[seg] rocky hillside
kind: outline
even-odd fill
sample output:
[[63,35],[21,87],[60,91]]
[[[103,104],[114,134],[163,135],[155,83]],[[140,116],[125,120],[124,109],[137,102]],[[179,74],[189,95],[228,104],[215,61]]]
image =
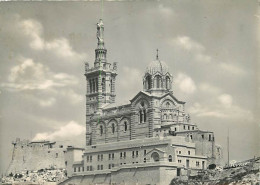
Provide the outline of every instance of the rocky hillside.
[[255,158],[257,159],[253,159],[235,164],[231,167],[222,169],[223,168],[217,168],[213,170],[207,170],[200,174],[195,176],[191,176],[187,179],[180,178],[176,178],[172,180],[171,185],[185,185],[189,184],[190,185],[238,185],[242,184],[253,185],[260,185],[260,175],[259,168],[260,158]]
[[33,171],[23,171],[22,173],[12,174],[12,173],[7,176],[3,177],[1,181],[3,185],[14,184],[32,184],[43,185],[48,184],[48,185],[52,184],[56,184],[56,183],[65,179],[66,177],[65,169],[41,169],[43,170]]

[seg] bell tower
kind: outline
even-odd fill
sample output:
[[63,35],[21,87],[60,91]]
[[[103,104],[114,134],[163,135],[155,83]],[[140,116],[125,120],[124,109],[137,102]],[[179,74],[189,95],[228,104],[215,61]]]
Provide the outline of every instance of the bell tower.
[[102,108],[106,105],[115,102],[115,82],[117,74],[117,63],[114,62],[112,66],[107,60],[107,49],[105,48],[104,37],[104,24],[101,18],[97,24],[97,34],[96,34],[98,42],[95,51],[95,56],[94,67],[90,68],[89,63],[85,63],[86,89],[87,89],[86,96],[86,127],[87,131],[86,136],[87,145],[91,145],[91,132],[89,123],[90,117],[96,114],[102,114]]

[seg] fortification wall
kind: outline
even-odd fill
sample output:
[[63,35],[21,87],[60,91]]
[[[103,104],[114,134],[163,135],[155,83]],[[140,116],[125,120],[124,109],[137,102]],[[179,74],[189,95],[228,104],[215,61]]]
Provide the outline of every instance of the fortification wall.
[[46,141],[38,142],[31,142],[27,140],[20,141],[20,139],[17,139],[13,144],[13,150],[12,159],[10,164],[7,170],[7,174],[21,172],[25,170],[32,171],[41,169],[60,168],[58,169],[65,168],[64,152],[67,148],[60,143]]
[[110,173],[108,172],[101,173],[83,174],[77,175],[70,178],[58,184],[61,185],[69,185],[73,184],[84,185],[106,184],[129,185],[134,185],[138,184],[140,185],[155,184],[166,185],[170,184],[171,180],[177,175],[177,171],[176,168],[172,167],[156,166],[151,166],[153,167],[146,168],[142,167],[138,168],[126,168],[118,170],[115,170]]
[[198,131],[188,132],[178,133],[177,135],[183,136],[186,137],[187,141],[193,142],[195,143],[196,151],[196,155],[208,156],[208,164],[212,164],[213,163],[217,165],[222,165],[223,163],[223,154],[222,149],[221,147],[216,145],[215,142],[214,134],[213,132],[209,132],[197,130]]

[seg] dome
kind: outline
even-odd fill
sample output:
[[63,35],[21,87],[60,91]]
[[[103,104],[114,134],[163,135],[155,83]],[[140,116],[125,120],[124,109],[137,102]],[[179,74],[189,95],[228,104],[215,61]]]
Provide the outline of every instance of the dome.
[[169,71],[168,68],[167,64],[165,62],[158,60],[154,61],[152,61],[148,66],[146,70],[146,73],[148,73],[152,75],[158,72],[162,74],[163,75],[164,75]]

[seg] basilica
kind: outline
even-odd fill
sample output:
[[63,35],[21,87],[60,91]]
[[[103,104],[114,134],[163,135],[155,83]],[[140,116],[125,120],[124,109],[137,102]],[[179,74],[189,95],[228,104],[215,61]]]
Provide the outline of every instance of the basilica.
[[219,165],[222,160],[222,148],[215,143],[214,132],[200,129],[196,124],[192,122],[189,115],[185,110],[185,102],[178,99],[174,96],[172,89],[173,77],[166,63],[160,60],[157,53],[156,59],[150,63],[144,72],[143,81],[143,89],[133,97],[125,104],[118,104],[115,99],[116,95],[116,91],[115,87],[117,72],[117,63],[111,63],[106,59],[107,51],[104,40],[104,25],[101,19],[97,24],[97,38],[98,42],[95,51],[95,59],[93,67],[85,62],[86,92],[86,146],[83,148],[68,147],[65,153],[65,163],[68,176],[68,179],[59,184],[165,184],[169,184],[174,177],[179,176],[188,176],[207,168],[211,164]]

